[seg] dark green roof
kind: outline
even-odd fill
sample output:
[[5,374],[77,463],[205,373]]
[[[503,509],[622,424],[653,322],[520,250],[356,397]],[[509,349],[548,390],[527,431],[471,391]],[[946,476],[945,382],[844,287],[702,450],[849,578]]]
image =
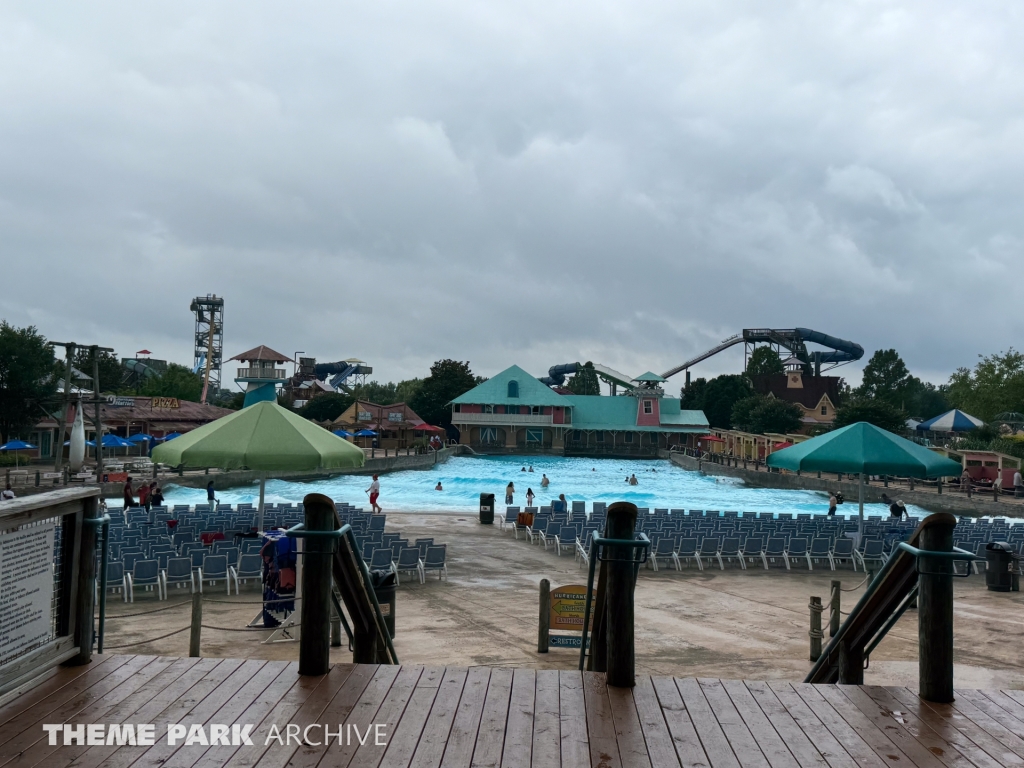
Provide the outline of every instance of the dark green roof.
[[[454,399],[452,404],[486,404],[564,406],[568,405],[566,398],[560,395],[518,366],[513,365],[485,382]],[[519,394],[517,398],[508,398],[508,383],[515,380],[518,384]]]
[[651,382],[662,383],[668,380],[650,371],[648,371],[633,379],[633,381],[642,382]]

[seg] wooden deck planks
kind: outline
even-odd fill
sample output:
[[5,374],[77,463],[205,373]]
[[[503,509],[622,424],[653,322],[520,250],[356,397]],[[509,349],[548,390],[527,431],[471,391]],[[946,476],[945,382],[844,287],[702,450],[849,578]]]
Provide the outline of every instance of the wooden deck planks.
[[[606,768],[858,768],[916,766],[927,768],[995,768],[1024,765],[1024,691],[960,691],[950,706],[925,702],[905,687],[819,686],[787,683],[639,676],[634,690],[606,687],[603,674],[553,670],[336,665],[322,678],[299,677],[295,662],[103,655],[85,667],[53,670],[38,685],[0,708],[0,766],[19,768],[216,768],[221,766],[379,768],[572,768],[587,766]],[[155,746],[50,746],[41,723],[157,723],[158,740]],[[167,723],[244,723],[253,725],[251,746],[166,744]],[[272,729],[313,727],[311,739],[324,740],[324,724],[354,737],[354,726],[365,741],[314,745],[266,741]],[[372,725],[384,724],[387,745],[374,744]]]

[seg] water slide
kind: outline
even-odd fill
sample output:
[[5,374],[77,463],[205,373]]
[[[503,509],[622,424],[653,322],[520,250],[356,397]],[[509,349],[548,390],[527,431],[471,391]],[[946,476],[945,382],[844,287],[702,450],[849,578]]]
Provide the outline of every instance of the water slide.
[[[583,363],[569,363],[556,365],[549,368],[548,376],[539,378],[540,382],[548,386],[560,386],[565,383],[567,375],[575,374],[577,370],[583,367]],[[629,376],[603,365],[592,363],[596,375],[612,386],[622,387],[626,389],[633,389],[635,385]]]
[[322,381],[331,375],[330,386],[336,390],[340,389],[348,393],[349,388],[346,384],[347,379],[353,375],[368,374],[372,373],[372,367],[366,365],[361,361],[348,360],[329,363],[319,363],[314,366],[315,375],[317,379]]
[[[737,334],[724,340],[718,345],[661,374],[664,378],[668,378],[697,364],[737,344],[744,343],[759,343],[774,344],[786,349],[803,362],[814,366],[815,375],[819,375],[822,365],[833,366],[861,359],[864,353],[862,345],[806,328],[794,328],[792,329],[744,329],[741,334]],[[830,348],[831,352],[818,350],[809,353],[806,346],[807,342]]]

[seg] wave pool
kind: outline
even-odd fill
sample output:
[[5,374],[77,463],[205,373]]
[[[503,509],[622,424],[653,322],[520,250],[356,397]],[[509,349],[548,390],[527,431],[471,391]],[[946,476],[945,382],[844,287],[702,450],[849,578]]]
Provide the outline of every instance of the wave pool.
[[[405,470],[380,475],[380,504],[384,511],[463,514],[475,513],[481,492],[495,493],[499,513],[503,509],[505,487],[511,480],[515,486],[514,504],[525,507],[527,488],[533,488],[537,507],[564,493],[568,501],[594,502],[630,501],[640,507],[826,514],[827,498],[822,492],[749,488],[734,479],[711,477],[683,469],[666,460],[591,459],[548,456],[461,456],[452,458],[430,470]],[[307,493],[316,492],[368,509],[369,475],[347,475],[319,481],[299,482],[272,479],[266,483],[267,502],[300,502]],[[164,490],[167,504],[205,503],[205,489],[169,486]],[[217,491],[222,503],[258,502],[258,483],[248,487]],[[865,514],[888,515],[888,509],[882,504],[865,504]],[[856,499],[848,499],[839,511],[856,515]],[[640,485],[630,487],[624,479],[635,473]],[[551,480],[547,490],[540,487],[543,473]],[[444,491],[433,490],[440,481]],[[533,473],[521,471],[532,466]]]

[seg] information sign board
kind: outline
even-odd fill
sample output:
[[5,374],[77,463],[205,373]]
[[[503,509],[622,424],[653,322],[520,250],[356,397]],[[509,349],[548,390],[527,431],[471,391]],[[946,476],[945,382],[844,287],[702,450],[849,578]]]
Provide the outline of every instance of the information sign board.
[[53,572],[55,521],[13,530],[0,535],[0,665],[51,640],[51,612],[54,583]]
[[585,585],[568,585],[552,589],[550,593],[550,629],[582,632],[585,607],[585,601],[587,589]]

